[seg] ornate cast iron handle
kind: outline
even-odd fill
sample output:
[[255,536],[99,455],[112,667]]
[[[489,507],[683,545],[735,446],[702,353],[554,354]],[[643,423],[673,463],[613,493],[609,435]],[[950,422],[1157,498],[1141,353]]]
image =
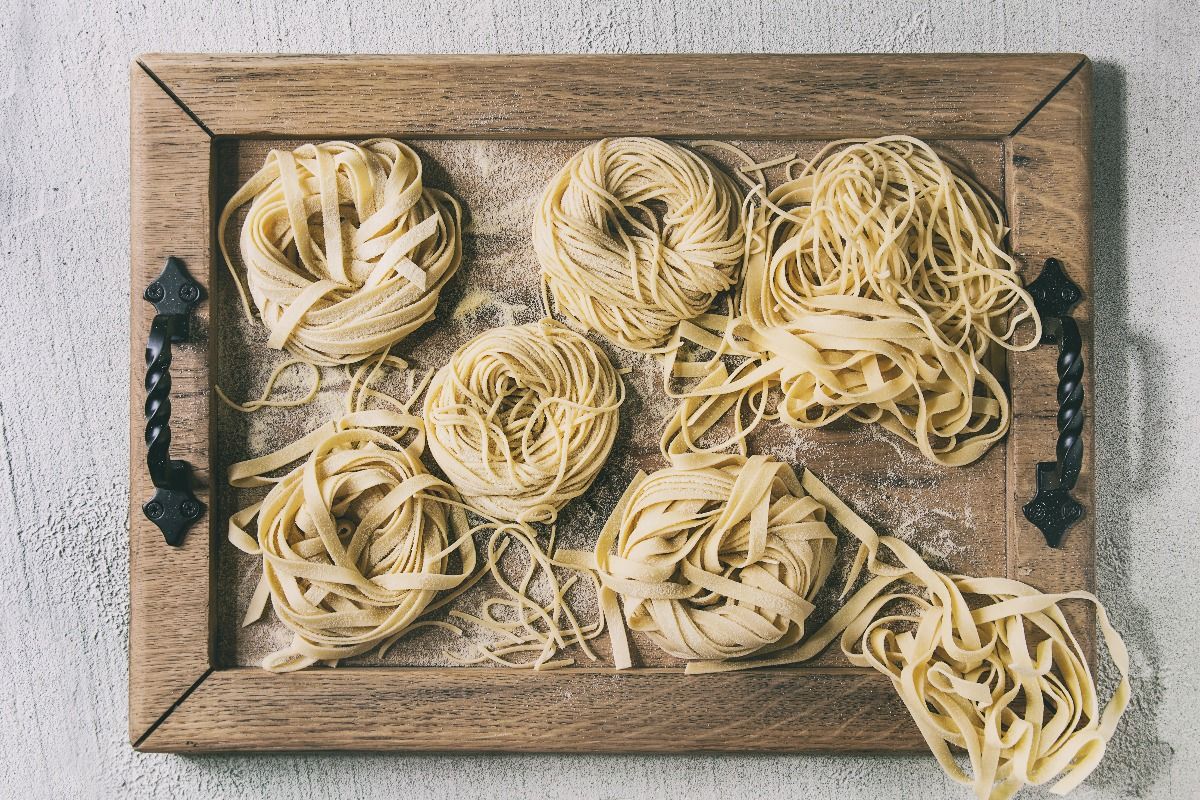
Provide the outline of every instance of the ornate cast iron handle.
[[192,467],[187,461],[170,459],[170,434],[171,344],[187,341],[189,315],[203,295],[201,287],[189,277],[181,260],[170,256],[161,275],[145,289],[144,299],[154,304],[157,312],[152,322],[146,349],[146,423],[147,467],[156,492],[142,507],[144,514],[160,528],[169,546],[180,546],[188,528],[203,515],[206,506],[194,496],[191,487]]
[[1059,379],[1057,394],[1058,403],[1056,461],[1037,463],[1037,494],[1023,508],[1026,518],[1041,530],[1051,548],[1060,546],[1067,529],[1084,515],[1084,507],[1069,494],[1078,480],[1083,458],[1084,403],[1082,341],[1077,324],[1069,312],[1082,298],[1082,290],[1063,272],[1061,262],[1054,257],[1046,260],[1042,273],[1028,288],[1043,319],[1043,343],[1058,343],[1060,347],[1057,368]]

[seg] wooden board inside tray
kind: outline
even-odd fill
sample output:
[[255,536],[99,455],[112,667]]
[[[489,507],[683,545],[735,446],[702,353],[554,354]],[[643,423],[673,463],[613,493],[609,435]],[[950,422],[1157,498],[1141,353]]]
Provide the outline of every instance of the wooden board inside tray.
[[[210,395],[214,382],[236,399],[256,393],[282,354],[266,349],[261,324],[247,321],[211,237],[219,209],[273,148],[329,139],[393,135],[415,146],[425,162],[427,183],[455,193],[467,210],[463,265],[443,292],[436,319],[394,349],[419,369],[438,368],[452,350],[483,329],[542,317],[530,235],[531,213],[545,183],[569,155],[595,136],[633,134],[730,140],[761,160],[793,152],[808,156],[831,138],[906,133],[928,138],[1004,202],[1014,229],[1011,242],[1028,276],[1056,254],[1087,293],[1090,289],[1090,65],[1080,56],[982,56],[852,57],[267,57],[147,56],[132,66],[133,223],[131,449],[131,741],[147,750],[442,749],[559,751],[812,750],[914,750],[923,743],[885,679],[828,653],[805,667],[685,678],[677,661],[635,636],[635,670],[612,671],[603,639],[595,663],[572,651],[580,667],[542,674],[455,665],[443,652],[468,653],[466,643],[443,631],[419,632],[399,642],[385,660],[362,656],[336,668],[270,676],[255,665],[290,637],[270,613],[250,628],[238,625],[260,566],[225,541],[227,515],[262,493],[231,491],[223,480],[229,463],[276,448],[328,419],[340,402],[346,381],[329,369],[321,396],[309,407],[240,414]],[[753,449],[811,469],[874,525],[911,543],[933,563],[950,570],[1016,577],[1045,589],[1091,588],[1093,532],[1090,516],[1072,529],[1063,550],[1050,550],[1019,510],[1032,493],[1034,464],[1054,453],[1054,350],[1047,347],[1009,359],[1014,417],[1012,435],[970,468],[947,469],[928,463],[912,448],[878,428],[847,424],[805,433],[770,425],[752,439]],[[194,342],[176,348],[172,456],[194,462],[210,512],[179,549],[170,549],[138,509],[147,490],[142,433],[141,353],[152,310],[140,294],[170,254],[181,256],[210,293],[193,326]],[[633,472],[661,468],[657,437],[672,406],[661,390],[656,362],[595,339],[630,376],[617,447],[592,490],[560,515],[560,544],[588,549]],[[843,536],[839,565],[818,602],[818,617],[829,615],[850,548]],[[1075,312],[1085,335],[1087,410],[1091,410],[1090,303]],[[1091,421],[1085,431],[1086,462],[1076,494],[1091,510]],[[470,612],[495,590],[486,580],[459,604]],[[586,588],[575,595],[585,616],[595,613]],[[294,392],[308,375],[295,369],[283,383]],[[230,225],[235,246],[240,215]]]
[[[576,141],[422,140],[413,143],[425,163],[429,184],[452,192],[466,208],[463,266],[443,291],[435,319],[392,350],[420,371],[441,367],[455,349],[486,328],[535,321],[543,316],[537,264],[529,237],[534,210],[545,184],[581,143]],[[871,523],[912,543],[934,566],[959,572],[1002,575],[1006,570],[1005,513],[1005,445],[1001,443],[969,469],[942,468],[925,460],[917,450],[880,428],[849,423],[803,433],[778,425],[765,425],[750,441],[754,452],[769,453],[800,470],[807,465]],[[652,357],[627,352],[592,334],[618,367],[631,368],[617,445],[592,490],[563,509],[557,531],[560,547],[591,550],[607,516],[635,473],[663,468],[658,437],[676,405],[662,389],[660,366]],[[231,463],[280,448],[330,419],[343,404],[347,372],[327,369],[320,399],[308,408],[264,410],[248,415],[215,403],[214,514],[220,520],[263,496],[265,489],[233,490],[221,478]],[[269,613],[257,625],[239,626],[261,570],[261,559],[242,553],[226,541],[217,541],[215,658],[222,666],[257,666],[265,655],[288,644],[292,634]],[[214,274],[211,312],[216,329],[214,379],[233,398],[255,397],[274,367],[291,356],[265,347],[262,323],[247,320],[227,270]],[[401,639],[382,660],[367,654],[345,662],[356,665],[454,666],[446,651],[469,655],[472,648],[451,632],[432,627]],[[257,170],[271,148],[296,148],[298,140],[255,140],[219,145],[215,161],[218,208]],[[943,156],[963,164],[996,197],[1003,190],[1003,152],[999,141],[936,142]],[[734,141],[756,161],[794,153],[812,155],[823,141]],[[839,552],[839,567],[820,598],[821,620],[831,614],[855,548],[847,535]],[[638,633],[633,642],[640,666],[682,666]],[[454,606],[472,614],[500,589],[486,579]],[[283,388],[296,397],[307,391],[309,371],[293,367]],[[597,614],[591,589],[583,587],[572,595],[576,609],[592,620]],[[227,239],[240,274],[245,274],[235,248],[245,208],[232,220]],[[518,578],[528,562],[515,553],[504,561],[511,581]],[[833,648],[815,663],[845,666],[844,658]],[[700,147],[729,170],[734,166],[728,153]],[[468,626],[468,638],[487,643],[487,635]],[[571,651],[581,664],[592,664],[582,653]],[[607,654],[607,636],[597,648]],[[447,619],[448,609],[430,618]],[[768,177],[782,178],[781,168]]]

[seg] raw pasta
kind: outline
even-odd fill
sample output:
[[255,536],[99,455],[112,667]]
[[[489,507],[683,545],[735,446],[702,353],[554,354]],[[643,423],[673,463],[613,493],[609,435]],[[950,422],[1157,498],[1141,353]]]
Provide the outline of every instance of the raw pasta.
[[[1054,781],[1052,792],[1065,795],[1095,769],[1130,699],[1128,651],[1096,597],[1085,591],[1045,594],[1016,580],[946,575],[930,568],[910,546],[892,536],[880,536],[809,472],[802,479],[803,488],[861,543],[847,586],[851,586],[864,566],[871,577],[818,632],[791,648],[756,659],[690,662],[686,670],[692,674],[791,664],[811,659],[836,639],[852,665],[872,668],[888,676],[939,763],[953,780],[973,786],[979,800],[1006,800],[1027,784],[1039,785]],[[1121,679],[1112,696],[1102,708],[1086,656],[1059,605],[1073,599],[1095,604],[1102,635]],[[951,745],[966,750],[971,772],[964,772],[952,756]],[[886,549],[898,563],[890,563],[879,558]]]
[[[554,555],[554,532],[545,548],[531,525],[520,524],[496,525],[488,541],[484,566],[501,590],[502,596],[486,599],[476,615],[455,608],[450,616],[479,626],[493,635],[493,643],[469,642],[474,653],[464,656],[446,652],[451,661],[464,665],[490,662],[509,667],[539,671],[572,666],[576,660],[568,656],[556,658],[562,650],[575,646],[593,662],[598,658],[589,643],[605,632],[605,618],[601,615],[593,622],[580,621],[567,596],[583,576],[597,593],[601,589],[593,568],[572,560],[562,560]],[[500,560],[514,541],[529,561],[519,580],[510,583],[500,566]],[[544,603],[532,599],[536,584],[550,598]],[[563,571],[570,573],[564,581],[558,574]]]
[[546,187],[533,223],[533,241],[545,285],[563,314],[627,348],[647,352],[663,346],[677,322],[704,313],[718,293],[734,285],[742,261],[744,240],[740,220],[740,193],[731,179],[705,158],[681,146],[650,138],[603,139],[575,154]]
[[755,215],[756,242],[740,292],[740,313],[760,329],[783,324],[809,313],[832,315],[843,309],[820,302],[826,298],[856,297],[878,301],[913,312],[931,338],[941,346],[965,350],[973,363],[993,344],[1022,350],[1037,345],[1036,335],[1020,346],[1014,342],[1018,325],[1024,320],[1039,321],[1031,296],[1022,288],[1014,260],[1002,247],[1007,231],[999,208],[986,193],[956,173],[925,142],[908,136],[891,136],[868,141],[834,141],[789,180],[771,191]]
[[[459,267],[461,252],[459,203],[450,195],[424,186],[420,157],[403,143],[389,139],[370,139],[358,145],[341,141],[304,145],[293,151],[271,150],[263,167],[227,203],[218,222],[218,242],[248,318],[253,318],[246,288],[270,334],[266,344],[315,365],[350,364],[387,350],[432,317],[441,288]],[[229,256],[224,231],[235,209],[251,203],[239,240],[246,271],[245,288]]]
[[[392,409],[366,409],[365,400],[375,394],[366,385],[385,360],[401,367],[404,363],[390,356],[360,368],[352,381],[345,414],[277,452],[230,466],[229,482],[236,487],[273,486],[265,499],[235,514],[229,522],[229,539],[237,548],[263,557],[263,576],[243,622],[248,625],[261,617],[269,599],[278,619],[295,634],[290,646],[265,658],[263,668],[278,672],[299,670],[320,661],[330,663],[375,649],[383,651],[417,625],[420,616],[430,610],[437,593],[459,589],[475,570],[476,554],[464,508],[453,487],[427,472],[420,460],[424,445],[421,421],[395,400]],[[302,462],[280,478],[269,474],[296,461]],[[257,537],[245,530],[257,516]],[[458,552],[459,571],[452,571],[451,555]]]
[[[766,456],[706,455],[677,455],[671,467],[637,478],[597,542],[595,559],[605,591],[622,595],[626,622],[630,629],[647,633],[664,651],[683,659],[723,659],[770,652],[793,645],[801,639],[817,593],[823,585],[833,563],[836,538],[824,521],[825,509],[802,489],[791,468]],[[629,662],[626,647],[616,656],[623,665]],[[615,631],[622,624],[616,619],[611,626]]]
[[551,318],[540,322],[485,331],[457,350],[431,381],[423,409],[431,454],[468,503],[492,520],[518,523],[553,522],[562,506],[588,489],[605,462],[615,439],[625,387],[606,355],[592,343]]
[[[1040,319],[1002,243],[1006,233],[999,210],[986,194],[959,176],[922,141],[898,135],[865,142],[835,142],[747,212],[747,263],[732,315],[706,315],[676,329],[667,362],[670,377],[707,379],[678,394],[684,400],[663,444],[667,453],[696,448],[695,420],[734,409],[738,432],[729,442],[743,442],[741,417],[749,400],[761,419],[768,388],[779,387],[778,419],[796,428],[820,427],[842,417],[879,424],[913,444],[931,461],[957,467],[977,460],[1008,431],[1011,411],[997,372],[1003,372],[1003,351],[1032,348],[1040,338]],[[715,352],[706,362],[684,361],[680,344],[688,340]],[[728,354],[752,359],[730,376],[720,360]],[[1015,342],[1019,323],[1032,322],[1032,335],[1023,345]]]

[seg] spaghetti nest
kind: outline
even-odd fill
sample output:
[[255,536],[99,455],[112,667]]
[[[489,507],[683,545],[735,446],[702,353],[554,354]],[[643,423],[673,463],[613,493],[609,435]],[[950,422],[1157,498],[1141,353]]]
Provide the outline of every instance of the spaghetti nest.
[[[833,143],[795,174],[790,163],[788,180],[766,194],[761,205],[749,215],[748,255],[735,318],[704,317],[680,334],[724,354],[744,355],[759,361],[757,369],[742,368],[736,381],[712,379],[688,392],[674,426],[687,448],[697,438],[688,421],[699,410],[721,404],[713,398],[733,392],[759,401],[769,384],[781,388],[778,417],[792,427],[817,428],[842,417],[880,424],[917,447],[930,460],[955,467],[976,461],[1007,432],[1011,412],[1001,384],[1004,351],[1033,348],[1040,337],[1040,319],[1002,242],[1007,233],[1000,211],[986,193],[955,173],[928,145],[911,137],[897,136],[873,140]],[[670,362],[675,376],[706,374],[697,365]],[[1017,328],[1025,320],[1034,323],[1031,337],[1018,344]],[[711,372],[724,369],[714,361]]]
[[455,352],[431,381],[423,409],[431,452],[443,471],[470,504],[490,519],[517,523],[554,522],[561,507],[590,487],[610,451],[616,435],[625,386],[606,355],[591,342],[555,321],[547,319],[537,323],[496,328],[480,334]]
[[[248,317],[252,317],[245,287],[269,332],[268,346],[285,349],[306,362],[323,365],[352,363],[387,350],[432,317],[441,287],[457,269],[461,260],[460,207],[452,196],[424,186],[421,160],[408,146],[392,139],[372,139],[358,145],[340,141],[304,145],[293,151],[271,150],[263,167],[227,203],[218,222],[218,241]],[[240,248],[246,272],[246,288],[231,264],[224,231],[234,211],[249,201],[251,205],[241,231]]]
[[828,298],[855,297],[878,301],[910,311],[939,347],[964,349],[973,361],[982,357],[991,343],[1017,349],[1035,346],[1037,338],[1016,346],[1015,331],[1023,320],[1039,320],[1031,298],[1022,287],[1015,262],[1002,245],[1007,232],[1000,210],[986,192],[955,172],[928,144],[909,136],[892,136],[869,141],[834,142],[783,184],[771,191],[763,208],[759,256],[748,269],[741,293],[741,314],[758,327],[779,325],[809,313],[828,315],[844,313],[845,306],[829,305]]
[[705,312],[717,294],[735,283],[742,260],[744,240],[740,217],[740,193],[731,179],[706,159],[678,145],[649,138],[602,139],[574,155],[546,187],[534,220],[533,239],[544,282],[563,314],[631,350],[646,351],[662,346],[678,322]]
[[[438,592],[460,588],[475,569],[476,555],[463,507],[453,487],[427,472],[419,458],[424,447],[420,420],[406,410],[362,409],[362,399],[380,394],[363,386],[351,394],[346,414],[277,452],[230,466],[229,481],[236,487],[273,486],[265,499],[230,518],[229,540],[245,552],[262,555],[262,578],[245,618],[246,625],[262,617],[268,598],[278,619],[295,634],[290,646],[265,658],[264,668],[277,672],[298,670],[320,661],[333,662],[378,648],[381,652],[419,624]],[[269,473],[298,461],[302,462],[281,477],[269,477]],[[244,530],[257,515],[257,538]],[[451,555],[457,551],[459,572],[452,571]]]
[[[813,599],[824,584],[833,563],[836,538],[825,522],[825,508],[806,493],[790,467],[764,456],[678,455],[672,467],[635,479],[597,543],[595,556],[604,589],[622,595],[626,622],[631,630],[646,632],[664,651],[683,659],[725,659],[772,652],[793,645],[804,636],[805,623],[814,610]],[[618,665],[628,665],[628,652],[617,652]],[[621,626],[617,620],[609,626],[615,633]]]

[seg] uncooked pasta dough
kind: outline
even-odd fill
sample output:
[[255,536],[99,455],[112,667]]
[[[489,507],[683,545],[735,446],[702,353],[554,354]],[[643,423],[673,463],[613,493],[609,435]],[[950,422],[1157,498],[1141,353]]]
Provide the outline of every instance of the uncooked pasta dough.
[[[735,407],[739,422],[748,398],[761,402],[768,387],[779,386],[778,417],[792,427],[817,428],[841,417],[880,424],[918,447],[928,459],[954,467],[975,461],[1006,433],[1011,415],[997,372],[1003,369],[1003,350],[1034,347],[1040,335],[1040,319],[1002,243],[1007,232],[997,206],[917,139],[899,135],[871,141],[835,142],[797,172],[767,195],[748,216],[747,263],[732,315],[706,315],[676,330],[668,363],[672,376],[707,378],[679,395],[684,399],[664,446],[668,451],[692,448],[697,438],[693,420]],[[687,339],[717,353],[709,361],[689,362],[681,358],[679,344]],[[758,361],[717,379],[725,355],[744,356]],[[1034,328],[1025,344],[1016,343],[1017,326],[1028,319]]]
[[[864,423],[877,423],[917,447],[928,460],[950,466],[962,466],[978,459],[1007,432],[1011,409],[1002,386],[990,368],[973,366],[967,351],[937,345],[911,311],[879,301],[855,297],[823,299],[816,304],[837,309],[834,314],[807,313],[776,327],[758,328],[742,319],[709,314],[681,326],[678,338],[709,343],[721,355],[737,355],[749,358],[731,375],[719,359],[688,363],[669,356],[668,368],[675,377],[705,375],[704,379],[680,395],[680,404],[664,435],[664,453],[699,450],[699,422],[736,406],[734,435],[716,447],[744,443],[744,436],[764,415],[767,389],[778,385],[781,394],[774,415],[793,428],[819,428],[843,416]],[[753,411],[755,422],[747,426],[742,418],[748,405]]]
[[1000,210],[988,195],[959,175],[924,142],[909,136],[893,136],[867,141],[841,141],[830,144],[787,181],[770,192],[756,217],[761,247],[755,247],[741,289],[740,313],[759,328],[785,324],[804,314],[836,315],[843,309],[820,302],[822,298],[855,297],[884,302],[913,312],[933,340],[966,351],[973,362],[993,343],[1018,349],[1036,346],[1037,338],[1015,345],[1016,328],[1023,320],[1039,321],[1031,298],[1021,285],[1014,261],[1002,246],[1007,232]]
[[[790,469],[763,456],[677,455],[677,465],[647,477],[639,475],[624,494],[599,540],[595,556],[618,669],[632,664],[616,596],[624,603],[624,621],[631,630],[644,631],[668,653],[690,660],[685,671],[695,674],[794,664],[812,659],[837,639],[851,664],[887,674],[940,764],[954,780],[973,785],[979,800],[1007,799],[1023,786],[1057,780],[1053,791],[1064,794],[1095,768],[1130,698],[1127,651],[1095,596],[1083,591],[1047,595],[1015,580],[946,575],[934,570],[904,541],[878,534],[807,470],[798,484]],[[804,623],[833,559],[834,535],[826,524],[826,514],[858,539],[860,547],[846,582],[845,598],[865,568],[870,577],[821,628],[805,638]],[[1059,605],[1071,599],[1095,603],[1102,633],[1122,680],[1103,709],[1084,653]],[[966,750],[972,770],[965,773],[952,756],[951,745]],[[880,558],[887,550],[897,564]]]
[[[763,657],[689,663],[689,674],[791,664],[811,659],[836,639],[852,665],[872,668],[888,676],[939,763],[953,780],[972,785],[979,800],[1005,800],[1027,784],[1041,785],[1055,780],[1052,791],[1062,795],[1079,784],[1097,765],[1130,699],[1128,651],[1096,597],[1085,591],[1045,594],[1016,580],[946,575],[930,568],[908,544],[891,536],[880,536],[809,472],[802,480],[805,490],[861,543],[847,586],[851,587],[864,566],[871,577],[818,632],[793,647]],[[1121,679],[1103,708],[1083,649],[1059,605],[1072,599],[1094,604],[1105,643]],[[971,770],[965,773],[954,758],[951,745],[966,750]],[[879,557],[886,550],[897,564]]]
[[[631,630],[644,632],[666,652],[683,659],[721,659],[767,653],[795,644],[802,638],[815,596],[825,582],[833,562],[836,538],[824,521],[825,508],[805,492],[790,467],[765,456],[688,454],[675,457],[673,466],[636,479],[599,539],[594,556],[605,590],[618,592],[624,600],[625,620]],[[623,665],[629,660],[623,645],[616,656]],[[621,628],[620,620],[613,620],[612,629]]]
[[545,284],[562,314],[628,348],[645,352],[663,346],[676,323],[704,312],[718,293],[734,285],[743,256],[744,239],[740,217],[740,193],[730,177],[703,157],[677,144],[646,138],[618,138],[599,141],[574,155],[546,187],[534,220],[533,241]]
[[487,330],[456,351],[430,382],[423,410],[431,452],[443,471],[471,505],[492,520],[521,523],[552,522],[563,505],[587,490],[609,455],[617,430],[625,386],[605,354],[591,342],[555,321],[548,319],[531,324]]
[[[466,665],[490,662],[509,667],[537,670],[548,670],[574,665],[575,659],[569,656],[557,657],[563,650],[575,646],[593,662],[597,656],[589,643],[604,633],[606,619],[602,616],[591,622],[580,620],[567,596],[583,577],[596,593],[601,590],[594,569],[574,561],[564,561],[554,557],[554,528],[545,549],[531,525],[497,525],[488,539],[485,561],[486,571],[501,589],[502,596],[486,599],[476,615],[457,609],[450,611],[451,617],[473,624],[491,633],[495,640],[487,645],[471,641],[472,654],[463,657],[449,651],[445,654],[454,662]],[[500,559],[514,541],[518,550],[523,550],[527,565],[518,581],[510,582],[500,567]],[[544,603],[533,599],[535,584],[549,599]],[[562,581],[558,573],[565,571],[570,575]]]
[[[362,367],[353,378],[345,415],[274,453],[230,466],[229,482],[236,487],[273,486],[266,498],[231,517],[229,540],[245,552],[262,555],[262,580],[246,614],[245,625],[260,619],[269,600],[277,618],[295,634],[289,647],[268,656],[262,665],[270,671],[292,671],[320,662],[330,663],[375,649],[384,650],[416,626],[439,592],[459,589],[475,569],[476,555],[464,508],[452,486],[427,472],[420,459],[423,448],[421,421],[395,400],[391,409],[365,408],[366,398],[377,395],[365,386],[385,360],[402,367],[400,360],[390,357]],[[280,478],[269,474],[297,461],[298,465]],[[245,530],[257,516],[257,537]],[[458,553],[456,570],[451,558]]]
[[[271,372],[259,397],[240,403],[230,399],[219,385],[214,386],[215,391],[220,400],[231,408],[244,413],[252,413],[263,408],[291,408],[308,404],[316,397],[321,385],[320,367],[299,359],[289,359],[277,365]],[[311,378],[308,391],[304,396],[293,399],[273,399],[276,384],[283,373],[292,366],[306,366],[310,372]]]
[[[252,317],[247,290],[269,332],[268,345],[316,365],[349,364],[387,350],[433,316],[440,290],[460,265],[460,206],[451,195],[424,186],[421,160],[407,145],[391,139],[372,139],[359,144],[339,141],[304,145],[293,151],[271,150],[263,167],[227,203],[218,221],[218,241],[248,317]],[[246,271],[245,288],[229,256],[224,229],[235,210],[250,201],[250,208],[241,232],[240,249]]]

